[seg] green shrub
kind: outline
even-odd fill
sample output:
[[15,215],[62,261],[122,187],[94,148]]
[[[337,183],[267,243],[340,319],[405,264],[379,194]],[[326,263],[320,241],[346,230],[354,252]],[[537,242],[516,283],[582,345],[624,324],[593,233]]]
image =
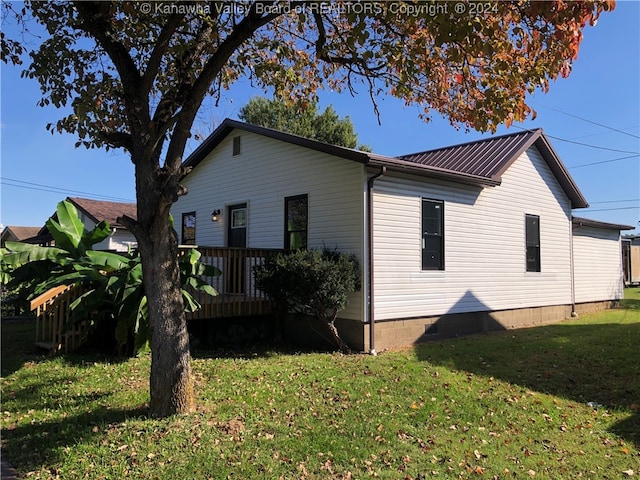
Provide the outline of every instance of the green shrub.
[[275,256],[264,263],[254,268],[254,274],[258,287],[266,293],[276,304],[281,313],[296,312],[314,316],[326,324],[333,339],[342,352],[349,353],[350,349],[340,336],[335,326],[335,321],[339,312],[347,306],[349,294],[361,289],[359,263],[355,255],[342,253],[334,250],[322,249],[324,250],[301,250]]

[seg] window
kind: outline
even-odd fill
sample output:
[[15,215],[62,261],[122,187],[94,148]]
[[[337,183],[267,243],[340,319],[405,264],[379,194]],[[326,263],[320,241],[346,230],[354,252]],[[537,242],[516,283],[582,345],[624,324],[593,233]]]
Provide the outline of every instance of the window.
[[422,199],[422,270],[444,270],[444,202],[434,200]]
[[304,195],[295,196],[285,198],[285,233],[284,246],[285,250],[290,250],[307,249],[308,219],[308,195]]
[[535,215],[525,215],[526,222],[525,225],[526,249],[526,272],[541,272],[540,249],[540,229],[539,216]]
[[196,238],[196,212],[191,212],[187,213],[182,213],[182,244],[187,245],[194,245]]
[[247,222],[247,211],[246,207],[244,208],[236,208],[231,211],[231,228],[233,229],[242,228],[246,228]]

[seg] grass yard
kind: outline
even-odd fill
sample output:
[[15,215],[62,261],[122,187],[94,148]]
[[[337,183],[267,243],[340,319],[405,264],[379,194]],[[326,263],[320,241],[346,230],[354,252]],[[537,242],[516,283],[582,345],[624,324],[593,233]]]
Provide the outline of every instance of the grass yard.
[[568,478],[615,479],[640,476],[640,290],[633,289],[621,309],[599,313],[555,325],[431,343],[372,356],[266,351],[227,354],[196,352],[193,361],[199,406],[196,414],[159,420],[146,417],[149,357],[119,361],[98,356],[74,355],[46,358],[32,350],[33,325],[2,324],[2,449],[22,477],[33,479],[215,479],[238,478],[329,479],[522,478],[549,479]]

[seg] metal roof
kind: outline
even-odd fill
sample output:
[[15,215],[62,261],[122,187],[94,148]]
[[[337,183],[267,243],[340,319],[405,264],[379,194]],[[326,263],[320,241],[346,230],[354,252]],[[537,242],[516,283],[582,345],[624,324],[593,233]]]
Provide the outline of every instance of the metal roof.
[[403,155],[397,158],[423,165],[440,168],[468,174],[497,179],[510,163],[529,147],[533,138],[539,136],[541,130],[519,132],[515,134],[489,138],[458,145],[407,155]]
[[234,129],[250,132],[375,167],[385,167],[391,171],[401,172],[479,186],[498,186],[501,182],[501,176],[518,157],[531,146],[535,144],[544,159],[571,201],[572,208],[584,208],[589,205],[541,129],[490,138],[453,146],[397,157],[390,157],[329,144],[268,128],[229,119],[225,119],[222,123],[184,162],[187,171],[197,166]]
[[438,168],[463,174],[476,176],[492,180],[500,185],[502,175],[518,157],[534,144],[540,152],[543,158],[571,201],[573,208],[585,208],[589,206],[587,202],[541,129],[537,129],[484,139],[462,144],[398,157],[403,160],[427,167]]

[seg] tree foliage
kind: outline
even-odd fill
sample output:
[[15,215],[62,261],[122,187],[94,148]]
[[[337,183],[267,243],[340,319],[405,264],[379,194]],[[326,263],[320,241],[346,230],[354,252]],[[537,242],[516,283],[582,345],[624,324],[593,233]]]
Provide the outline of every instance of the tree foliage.
[[326,249],[320,250],[299,250],[289,253],[279,254],[254,268],[254,274],[257,286],[273,299],[281,312],[296,312],[311,315],[326,324],[332,338],[343,353],[350,353],[350,348],[340,336],[335,324],[339,312],[347,306],[349,294],[360,290],[361,286],[359,262],[355,256]]
[[318,112],[317,103],[313,102],[304,104],[288,105],[285,101],[276,99],[267,99],[259,96],[251,99],[239,112],[239,118],[248,123],[290,133],[304,137],[335,145],[369,151],[371,149],[365,145],[358,146],[358,137],[354,130],[354,126],[349,117],[341,118],[330,105],[322,113]]
[[569,74],[571,62],[577,57],[583,29],[615,5],[612,0],[533,2],[352,2],[256,1],[240,2],[182,2],[30,1],[23,4],[2,2],[3,15],[11,15],[26,29],[32,19],[47,31],[41,43],[34,48],[1,34],[0,39],[1,61],[18,63],[23,48],[30,50],[25,76],[39,81],[42,93],[40,104],[71,108],[71,112],[47,128],[76,135],[82,146],[126,149],[136,170],[137,219],[118,219],[137,237],[148,301],[151,336],[150,410],[153,415],[162,416],[194,410],[193,384],[183,303],[179,285],[178,238],[168,216],[171,205],[187,190],[179,183],[185,172],[181,162],[195,117],[206,96],[217,96],[241,77],[287,101],[317,101],[318,88],[354,92],[363,87],[375,106],[378,95],[389,94],[422,108],[425,121],[436,111],[449,117],[453,124],[481,130],[495,130],[499,124],[524,119],[532,113],[525,96],[539,88],[546,91],[551,81]]

